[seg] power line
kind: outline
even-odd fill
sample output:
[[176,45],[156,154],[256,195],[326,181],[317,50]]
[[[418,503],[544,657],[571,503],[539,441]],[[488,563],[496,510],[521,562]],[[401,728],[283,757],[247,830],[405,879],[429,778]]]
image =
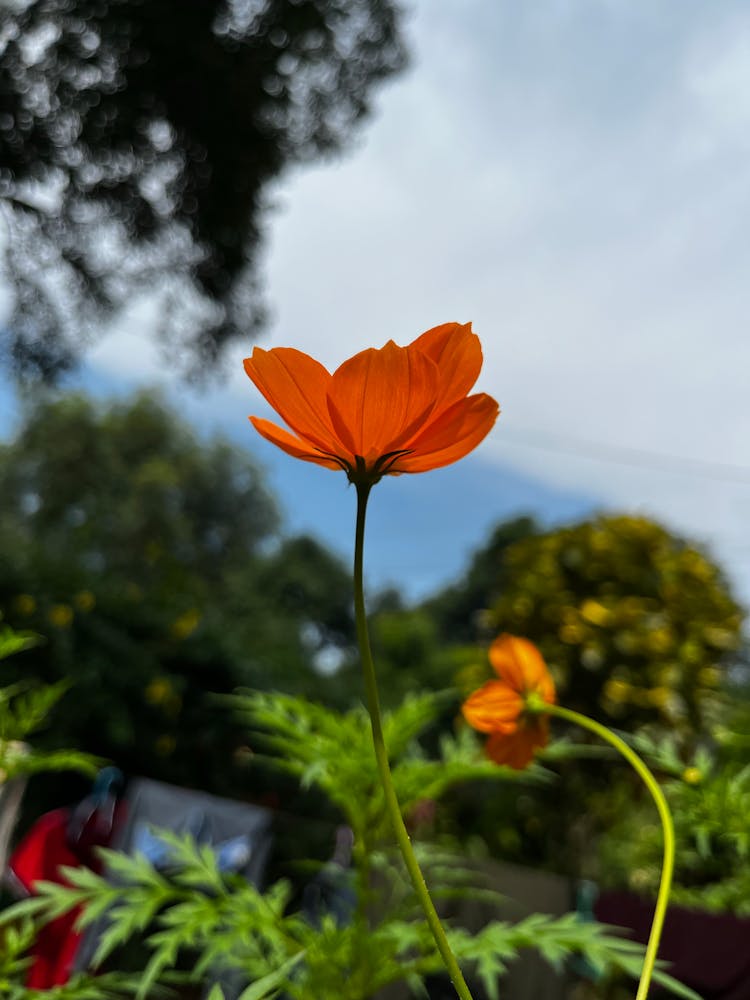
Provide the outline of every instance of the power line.
[[613,445],[573,438],[566,438],[552,433],[530,429],[518,431],[506,428],[500,440],[514,446],[530,447],[550,452],[569,454],[581,458],[648,469],[663,472],[674,472],[683,475],[750,485],[750,465],[746,465],[718,462],[632,448],[625,446]]

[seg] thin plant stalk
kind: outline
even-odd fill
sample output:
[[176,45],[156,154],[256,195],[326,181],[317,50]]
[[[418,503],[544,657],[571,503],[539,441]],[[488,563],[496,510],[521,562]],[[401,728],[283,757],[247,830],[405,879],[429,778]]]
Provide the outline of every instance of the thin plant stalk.
[[392,779],[382,727],[379,696],[375,668],[371,651],[364,599],[363,566],[366,507],[372,483],[357,483],[357,515],[354,560],[354,595],[357,638],[361,657],[376,760],[385,798],[386,807],[398,845],[426,919],[457,994],[463,1000],[473,999],[447,939],[444,929],[436,911],[417,860],[403,819]]
[[655,804],[662,824],[664,844],[662,871],[652,925],[646,949],[643,967],[635,1000],[646,1000],[650,986],[667,909],[674,867],[675,851],[675,838],[672,817],[662,790],[648,767],[627,743],[605,726],[579,713],[561,706],[544,703],[539,706],[539,711],[571,722],[593,733],[616,749],[630,764],[645,784]]

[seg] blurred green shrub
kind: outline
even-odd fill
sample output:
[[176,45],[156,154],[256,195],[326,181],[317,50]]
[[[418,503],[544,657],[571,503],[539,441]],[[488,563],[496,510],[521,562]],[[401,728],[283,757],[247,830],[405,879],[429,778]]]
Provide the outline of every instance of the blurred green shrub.
[[[52,685],[64,679],[75,685],[75,695],[55,717],[45,739],[105,756],[127,771],[226,792],[238,778],[234,754],[247,740],[206,701],[206,692],[233,690],[239,683],[259,688],[278,686],[297,693],[320,691],[321,675],[313,666],[322,655],[348,648],[353,636],[349,572],[319,544],[308,538],[284,538],[279,531],[279,516],[259,470],[244,452],[223,440],[201,441],[151,392],[132,399],[100,406],[80,395],[37,400],[13,440],[0,447],[0,612],[13,627],[45,633],[48,641],[25,654],[24,675]],[[0,669],[0,684],[19,680],[18,667],[8,660]]]
[[[747,716],[750,705],[747,685],[731,687],[726,719],[715,733],[716,739],[687,754],[672,736],[656,741],[640,735],[631,742],[662,776],[662,786],[673,814],[677,844],[673,902],[705,910],[750,917],[750,763],[738,747],[748,742]],[[620,789],[607,806],[612,820],[600,843],[601,882],[610,886],[626,886],[635,891],[656,895],[661,861],[661,835],[649,806]]]

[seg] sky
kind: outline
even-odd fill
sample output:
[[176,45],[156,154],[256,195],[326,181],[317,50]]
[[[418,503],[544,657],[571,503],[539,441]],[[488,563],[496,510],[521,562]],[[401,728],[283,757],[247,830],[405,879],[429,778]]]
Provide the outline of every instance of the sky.
[[[409,70],[380,90],[372,116],[345,157],[289,172],[273,190],[263,277],[274,317],[261,346],[297,346],[332,368],[358,350],[393,339],[403,344],[437,322],[471,320],[484,345],[485,365],[477,387],[499,398],[503,412],[492,434],[472,457],[448,470],[390,480],[377,488],[372,505],[368,565],[372,584],[401,583],[409,596],[421,596],[456,575],[496,521],[527,509],[552,524],[604,510],[641,512],[708,547],[725,568],[740,598],[750,602],[750,280],[750,8],[745,1],[551,0],[523,4],[513,0],[412,1],[406,22],[413,56]],[[354,497],[341,476],[288,458],[254,436],[245,416],[269,412],[241,369],[251,344],[232,352],[227,383],[200,396],[171,381],[148,340],[149,305],[139,303],[88,356],[81,382],[99,395],[158,382],[202,432],[220,430],[253,450],[267,470],[293,530],[313,530],[347,555],[351,548]]]

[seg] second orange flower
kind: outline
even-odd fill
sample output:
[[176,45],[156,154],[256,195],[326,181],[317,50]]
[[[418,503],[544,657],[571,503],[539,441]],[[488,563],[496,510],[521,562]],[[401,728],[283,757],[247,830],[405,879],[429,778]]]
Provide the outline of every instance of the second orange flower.
[[555,704],[555,689],[553,680],[539,650],[528,640],[503,633],[491,646],[489,652],[490,663],[500,679],[489,681],[471,695],[463,705],[462,712],[467,722],[478,731],[489,734],[486,751],[491,760],[518,770],[524,769],[532,760],[536,749],[546,746],[548,739],[548,719],[543,713],[544,704]]

